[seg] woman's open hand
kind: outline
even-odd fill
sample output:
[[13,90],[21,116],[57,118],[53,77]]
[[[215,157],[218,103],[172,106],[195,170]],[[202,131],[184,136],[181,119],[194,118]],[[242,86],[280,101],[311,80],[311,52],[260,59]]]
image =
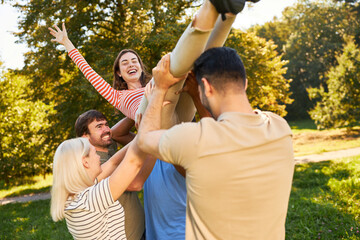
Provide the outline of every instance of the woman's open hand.
[[68,39],[67,31],[66,30],[64,22],[62,25],[62,30],[56,25],[54,25],[55,31],[53,28],[49,27],[48,29],[50,30],[50,34],[54,36],[55,38],[56,39],[51,39],[51,41],[60,43],[60,44],[64,45]]
[[69,40],[65,26],[64,22],[62,25],[62,31],[58,26],[54,25],[55,31],[53,28],[49,27],[50,34],[55,37],[55,39],[51,39],[52,42],[56,42],[60,44],[64,45],[64,46],[68,52],[75,48],[71,41]]

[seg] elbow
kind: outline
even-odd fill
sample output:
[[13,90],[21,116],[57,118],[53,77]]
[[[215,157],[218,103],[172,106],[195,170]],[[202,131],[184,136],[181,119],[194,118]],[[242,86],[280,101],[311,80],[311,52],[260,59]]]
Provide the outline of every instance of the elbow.
[[132,183],[128,186],[127,191],[137,191],[135,192],[140,191],[143,189],[143,184],[145,183],[141,182],[134,182]]

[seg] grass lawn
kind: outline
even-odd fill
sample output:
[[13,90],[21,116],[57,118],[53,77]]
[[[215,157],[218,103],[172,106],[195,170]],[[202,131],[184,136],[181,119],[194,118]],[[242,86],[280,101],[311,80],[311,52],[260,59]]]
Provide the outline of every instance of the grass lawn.
[[0,181],[0,198],[19,196],[33,193],[48,192],[49,192],[53,181],[52,174],[48,174],[50,175],[46,175],[45,180],[43,176],[36,176],[31,178],[27,178],[20,181],[13,181],[10,183],[11,187],[6,187],[4,181]]
[[360,156],[333,161],[296,165],[292,190],[290,198],[289,207],[286,225],[286,239],[325,239],[329,240],[348,239],[360,239]]
[[49,213],[50,205],[50,200],[42,200],[26,203],[17,203],[0,206],[1,215],[0,216],[0,239],[14,240],[33,239],[39,240],[56,239],[63,240],[72,238],[66,227],[65,221],[59,222],[57,223],[53,222]]
[[[355,240],[360,240],[360,156],[355,157],[346,158],[335,161],[296,165],[292,191],[290,198],[289,208],[286,225],[286,239],[297,240],[317,239],[336,240],[340,239]],[[65,222],[56,223],[52,222],[49,213],[49,200],[43,200],[26,203],[17,203],[0,206],[0,239],[72,239],[66,228]]]
[[317,130],[315,125],[312,120],[301,120],[303,121],[288,122],[292,129],[294,144],[294,150],[295,156],[299,156],[313,154],[317,154],[325,152],[333,151],[357,147],[360,147],[360,127],[356,127],[350,131],[346,129]]
[[[296,165],[286,224],[286,239],[297,239],[301,240],[314,239],[320,239],[335,240],[339,239],[360,240],[360,156],[324,162]],[[67,230],[65,222],[54,223],[51,219],[49,212],[50,199],[32,202],[9,204],[0,207],[0,239],[73,239]],[[289,122],[294,135],[294,148],[296,156],[325,152],[354,147],[360,147],[360,126],[351,131],[344,129],[338,129],[318,131],[312,120]],[[52,183],[52,175],[47,175],[45,179],[41,176],[25,179],[20,182],[11,182],[12,187],[5,187],[4,183],[0,181],[0,198],[16,196],[40,192],[48,192]],[[139,193],[140,198],[142,201],[142,193]]]

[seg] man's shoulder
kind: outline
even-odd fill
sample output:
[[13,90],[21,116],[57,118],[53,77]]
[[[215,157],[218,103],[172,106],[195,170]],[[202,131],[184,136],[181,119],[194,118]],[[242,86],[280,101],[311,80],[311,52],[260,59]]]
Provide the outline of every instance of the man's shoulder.
[[199,128],[199,123],[201,122],[183,122],[181,123],[176,125],[167,130],[167,133],[170,134],[175,134],[179,132],[185,132],[192,131],[198,128]]
[[284,118],[277,114],[269,111],[264,111],[260,113],[269,119],[270,125],[281,125],[287,129],[290,130],[290,127],[288,123]]

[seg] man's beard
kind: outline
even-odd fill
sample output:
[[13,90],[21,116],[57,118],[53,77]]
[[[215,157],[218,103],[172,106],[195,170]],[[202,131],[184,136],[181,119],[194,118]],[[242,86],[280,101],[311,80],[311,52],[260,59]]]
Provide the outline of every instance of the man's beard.
[[[90,140],[91,144],[95,146],[95,147],[97,146],[103,148],[108,148],[112,143],[111,134],[109,133],[105,133],[101,135],[100,138],[96,139],[92,138],[91,134],[90,136]],[[107,140],[103,140],[102,138],[107,135],[109,136],[109,139]]]

